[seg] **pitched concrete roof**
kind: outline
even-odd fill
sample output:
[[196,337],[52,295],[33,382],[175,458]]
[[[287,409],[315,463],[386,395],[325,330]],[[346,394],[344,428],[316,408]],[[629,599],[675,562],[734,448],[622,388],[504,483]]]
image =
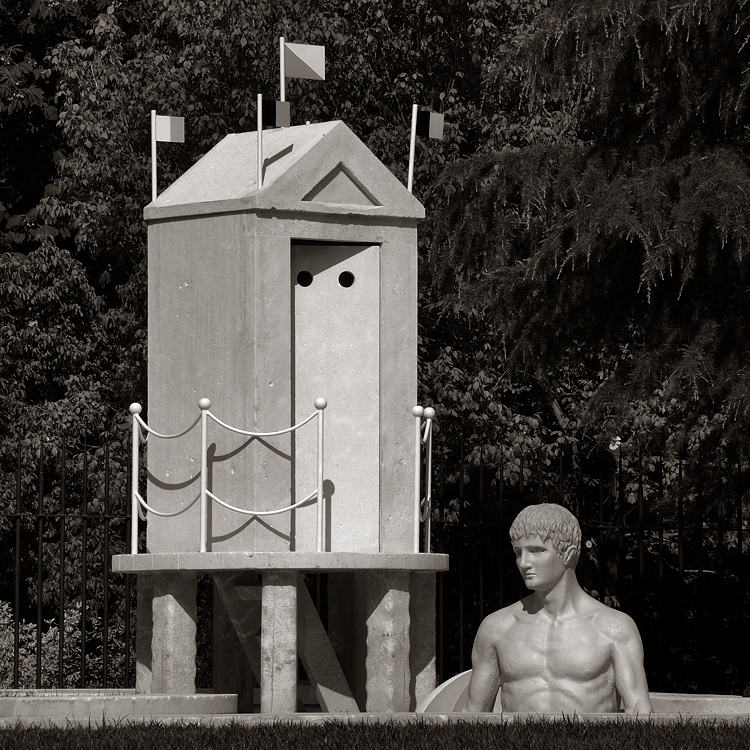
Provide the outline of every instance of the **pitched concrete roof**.
[[146,221],[193,215],[242,211],[304,214],[351,215],[418,220],[424,217],[424,208],[342,121],[330,122],[263,131],[262,137],[263,159],[263,186],[257,189],[257,131],[228,135],[143,210]]

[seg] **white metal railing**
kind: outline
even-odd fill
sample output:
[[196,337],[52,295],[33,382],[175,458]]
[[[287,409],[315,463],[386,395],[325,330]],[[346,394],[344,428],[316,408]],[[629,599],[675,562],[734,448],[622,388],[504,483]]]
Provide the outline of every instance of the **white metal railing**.
[[[420,406],[416,406],[411,410],[415,420],[415,439],[414,454],[415,462],[414,495],[414,533],[413,542],[415,554],[420,552],[420,543],[419,536],[421,524],[424,523],[424,552],[430,552],[431,526],[432,455],[432,439],[433,435],[432,424],[435,417],[435,410],[431,407],[424,408]],[[422,498],[421,485],[421,473],[423,445],[425,453],[425,494]]]
[[[158,433],[150,428],[140,416],[143,407],[137,403],[131,404],[129,411],[132,416],[132,430],[131,539],[131,554],[138,554],[138,516],[145,519],[142,509],[161,517],[172,517],[185,512],[199,500],[200,504],[200,552],[207,552],[207,524],[209,499],[232,511],[251,516],[265,516],[285,513],[316,500],[317,504],[317,551],[324,551],[324,521],[325,515],[323,485],[324,411],[327,405],[326,398],[317,398],[314,403],[316,411],[297,424],[281,430],[268,432],[247,431],[227,424],[210,412],[210,399],[202,398],[199,402],[200,414],[190,426],[181,432],[172,434]],[[217,424],[237,434],[254,438],[273,437],[293,432],[317,418],[317,454],[316,489],[304,498],[284,508],[262,511],[240,508],[224,501],[211,492],[207,487],[208,465],[208,417]],[[146,503],[139,492],[139,450],[141,442],[145,443],[150,435],[165,439],[181,437],[191,431],[199,422],[201,431],[201,448],[200,493],[189,505],[169,513],[155,510]],[[145,438],[141,430],[147,431]]]

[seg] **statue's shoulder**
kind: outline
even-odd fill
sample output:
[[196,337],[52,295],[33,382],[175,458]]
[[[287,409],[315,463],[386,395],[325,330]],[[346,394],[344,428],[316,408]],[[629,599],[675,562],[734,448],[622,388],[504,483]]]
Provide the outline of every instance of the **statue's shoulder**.
[[517,601],[510,605],[497,610],[486,617],[482,623],[482,627],[486,630],[504,630],[510,627],[516,620],[518,615],[522,610],[522,601]]
[[637,633],[637,626],[630,616],[624,612],[611,608],[596,600],[591,599],[590,607],[593,614],[595,614],[595,619],[597,627],[604,635],[614,639],[629,638],[634,632]]

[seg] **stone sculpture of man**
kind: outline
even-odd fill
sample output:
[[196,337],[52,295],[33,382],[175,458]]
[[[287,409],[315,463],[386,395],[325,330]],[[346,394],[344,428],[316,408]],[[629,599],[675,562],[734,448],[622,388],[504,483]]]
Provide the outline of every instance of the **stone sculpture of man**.
[[652,710],[643,663],[643,647],[636,625],[629,616],[606,606],[585,593],[576,579],[575,568],[580,553],[581,533],[576,517],[560,505],[545,503],[526,507],[516,518],[510,531],[517,566],[531,595],[488,616],[478,629],[472,653],[472,673],[464,712],[492,712],[499,687],[503,712],[585,713],[618,712],[621,699],[625,713],[648,715]]

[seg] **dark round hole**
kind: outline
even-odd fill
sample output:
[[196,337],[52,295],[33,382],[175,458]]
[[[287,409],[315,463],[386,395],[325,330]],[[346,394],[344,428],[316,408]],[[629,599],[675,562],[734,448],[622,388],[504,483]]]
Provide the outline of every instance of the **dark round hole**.
[[311,285],[313,281],[313,275],[308,271],[300,271],[297,275],[297,283],[303,287],[307,287]]
[[355,278],[353,274],[348,271],[343,271],[339,276],[339,282],[341,286],[347,288],[352,286],[354,282]]

